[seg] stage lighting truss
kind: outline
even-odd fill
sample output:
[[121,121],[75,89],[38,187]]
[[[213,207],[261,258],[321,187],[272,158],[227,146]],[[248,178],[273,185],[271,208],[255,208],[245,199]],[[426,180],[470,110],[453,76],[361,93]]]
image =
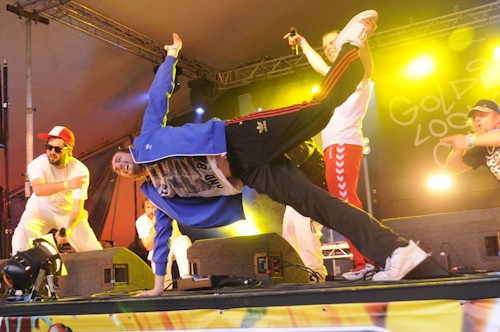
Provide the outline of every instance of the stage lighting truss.
[[[109,18],[75,1],[65,0],[25,0],[14,3],[9,10],[22,15],[28,15],[34,19],[50,19],[66,25],[93,36],[143,58],[158,64],[162,63],[165,55],[162,43],[148,36]],[[389,48],[403,45],[424,38],[446,35],[458,27],[466,26],[473,28],[497,24],[500,19],[500,0],[487,4],[464,10],[455,9],[453,13],[432,19],[419,22],[412,22],[408,25],[390,30],[376,32],[371,39],[371,48]],[[178,67],[182,67],[185,76],[191,79],[205,77],[214,83],[214,87],[217,93],[266,78],[272,78],[294,73],[297,69],[310,67],[306,58],[303,54],[297,55],[290,55],[272,59],[266,59],[231,70],[221,71],[211,67],[201,62],[184,55],[180,56]],[[322,48],[317,48],[316,51],[322,52]]]
[[[46,237],[33,240],[33,247],[27,250],[16,253],[7,263],[3,270],[3,279],[10,290],[9,300],[30,302],[42,300],[38,294],[42,282],[46,279],[52,301],[57,299],[54,284],[54,277],[63,271],[63,263],[55,243]],[[19,290],[23,292],[22,299],[19,294]]]

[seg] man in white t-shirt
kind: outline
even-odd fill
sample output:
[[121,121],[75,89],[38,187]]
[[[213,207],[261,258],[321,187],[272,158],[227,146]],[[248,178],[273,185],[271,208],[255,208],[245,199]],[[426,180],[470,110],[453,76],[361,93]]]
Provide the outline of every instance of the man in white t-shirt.
[[[187,250],[192,244],[192,243],[188,236],[182,234],[179,229],[175,219],[172,224],[172,235],[170,239],[170,249],[167,266],[167,272],[165,280],[165,288],[169,289],[173,287],[172,266],[172,262],[176,259],[180,277],[185,277],[190,275],[189,270],[189,263],[187,257]],[[156,206],[146,197],[142,200],[142,207],[145,213],[138,218],[135,224],[138,235],[143,245],[149,251],[148,260],[152,263],[154,240],[156,233],[154,226],[156,222],[154,212],[156,210]]]
[[72,155],[75,144],[75,137],[72,131],[62,126],[56,126],[48,133],[41,133],[36,136],[45,141],[46,153],[39,156],[30,163],[27,171],[33,193],[27,202],[25,210],[14,232],[12,240],[12,254],[29,249],[32,245],[31,241],[46,234],[52,229],[66,229],[65,237],[74,250],[78,252],[103,249],[88,222],[88,213],[84,208],[84,202],[88,197],[89,169]]

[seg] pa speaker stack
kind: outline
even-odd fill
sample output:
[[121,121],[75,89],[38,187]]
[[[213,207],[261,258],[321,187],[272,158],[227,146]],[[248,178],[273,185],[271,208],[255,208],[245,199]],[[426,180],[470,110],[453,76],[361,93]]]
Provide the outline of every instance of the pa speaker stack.
[[302,261],[297,253],[285,239],[274,233],[259,235],[197,240],[187,251],[187,255],[191,268],[191,274],[201,276],[224,276],[253,279],[268,282],[272,284],[287,283],[309,283],[309,274],[306,270]]
[[154,285],[154,275],[150,267],[138,256],[126,248],[120,247],[92,251],[60,254],[67,271],[67,276],[58,276],[58,286],[56,290],[58,297],[84,296],[83,297],[100,294],[110,294],[124,292],[129,292],[148,289],[152,289]]
[[449,259],[451,268],[456,268],[458,273],[462,268],[471,272],[500,271],[500,208],[486,209],[447,213],[388,219],[382,220],[383,223],[405,238],[420,242],[420,246],[438,260],[440,255],[446,255]]

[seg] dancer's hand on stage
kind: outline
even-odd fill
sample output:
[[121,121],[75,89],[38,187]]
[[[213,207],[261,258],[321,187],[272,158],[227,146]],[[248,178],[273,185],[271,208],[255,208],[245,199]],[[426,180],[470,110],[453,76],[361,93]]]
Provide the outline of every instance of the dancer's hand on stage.
[[145,291],[138,294],[135,296],[158,296],[162,294],[163,293],[163,289],[161,292],[159,292],[153,289],[151,290]]

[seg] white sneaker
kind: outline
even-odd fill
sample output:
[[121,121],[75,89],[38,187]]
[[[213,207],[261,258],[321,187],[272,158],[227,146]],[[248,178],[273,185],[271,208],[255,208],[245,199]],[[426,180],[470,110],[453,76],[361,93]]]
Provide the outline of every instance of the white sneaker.
[[341,275],[344,280],[352,281],[363,280],[371,280],[375,272],[375,268],[372,264],[366,263],[365,267],[363,269],[356,271],[347,272]]
[[372,277],[372,281],[396,281],[400,280],[424,260],[427,258],[427,254],[411,240],[408,245],[409,246],[397,248],[386,261],[386,265],[384,270],[377,273]]
[[367,28],[363,22],[363,21],[368,20],[372,20],[377,21],[378,17],[378,13],[374,10],[368,10],[360,13],[353,17],[340,33],[335,41],[334,46],[336,50],[340,52],[341,49],[344,44],[349,43],[356,46],[360,48],[362,47],[367,37]]

